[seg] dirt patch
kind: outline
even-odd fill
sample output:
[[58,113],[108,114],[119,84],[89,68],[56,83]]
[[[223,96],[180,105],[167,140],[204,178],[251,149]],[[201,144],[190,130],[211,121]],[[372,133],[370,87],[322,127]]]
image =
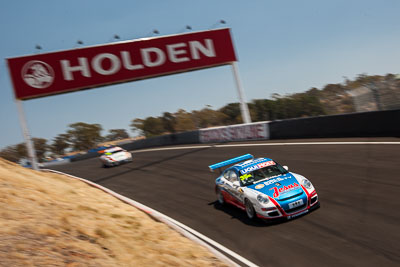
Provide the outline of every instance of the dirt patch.
[[0,158],[0,266],[122,266],[227,266],[205,248],[184,237],[164,224],[153,220],[145,213],[107,194],[80,181],[56,174],[39,172],[24,168]]

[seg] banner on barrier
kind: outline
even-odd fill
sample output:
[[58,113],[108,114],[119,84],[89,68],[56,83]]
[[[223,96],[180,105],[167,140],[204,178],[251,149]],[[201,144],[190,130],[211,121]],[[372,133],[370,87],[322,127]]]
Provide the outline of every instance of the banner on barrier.
[[10,74],[16,98],[23,100],[102,86],[182,72],[228,64],[237,61],[229,29],[212,30],[150,38],[146,38],[135,40],[62,51],[32,55],[7,59]]
[[269,126],[268,122],[258,122],[260,123],[243,124],[223,127],[219,127],[204,129],[200,129],[199,136],[201,143],[220,142],[241,141],[262,140],[269,139]]

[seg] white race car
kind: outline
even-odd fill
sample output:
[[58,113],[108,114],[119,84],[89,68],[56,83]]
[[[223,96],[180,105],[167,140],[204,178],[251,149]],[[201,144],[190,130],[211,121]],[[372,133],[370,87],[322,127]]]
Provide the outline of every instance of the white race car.
[[251,219],[258,217],[266,221],[281,218],[291,219],[309,212],[319,207],[320,205],[317,193],[311,182],[303,176],[295,173],[289,172],[287,166],[282,166],[270,158],[260,158],[254,159],[253,155],[248,154],[208,166],[212,171],[230,165],[234,165],[224,170],[216,180],[215,189],[217,195],[217,199],[220,204],[228,203],[246,211],[247,216]]
[[123,149],[119,147],[115,147],[104,150],[104,153],[100,156],[100,160],[102,163],[104,167],[109,167],[119,165],[126,162],[131,162],[132,160],[132,154],[124,149]]

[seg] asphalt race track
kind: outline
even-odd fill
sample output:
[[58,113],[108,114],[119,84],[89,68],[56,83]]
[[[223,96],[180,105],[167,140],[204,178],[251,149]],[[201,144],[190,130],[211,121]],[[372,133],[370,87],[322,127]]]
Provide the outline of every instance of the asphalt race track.
[[[379,144],[337,145],[297,145],[255,146],[253,141],[252,146],[230,147],[200,147],[188,149],[133,152],[134,158],[132,163],[110,168],[102,168],[97,158],[54,167],[57,170],[88,179],[157,210],[183,223],[218,242],[260,266],[400,266],[400,145]],[[262,222],[253,222],[248,220],[244,212],[234,207],[220,207],[216,202],[214,191],[214,181],[217,175],[208,171],[207,165],[251,152],[256,157],[271,157],[283,165],[289,166],[289,170],[303,175],[310,179],[316,188],[322,207],[311,213],[287,222],[269,225]]]

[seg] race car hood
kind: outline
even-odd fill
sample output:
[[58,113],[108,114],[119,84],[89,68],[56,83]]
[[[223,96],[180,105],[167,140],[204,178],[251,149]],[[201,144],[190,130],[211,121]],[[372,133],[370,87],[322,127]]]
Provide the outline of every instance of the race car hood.
[[269,196],[277,200],[283,200],[299,194],[303,192],[300,183],[294,176],[294,175],[289,172],[289,173],[282,175],[248,186],[250,188],[254,190]]

